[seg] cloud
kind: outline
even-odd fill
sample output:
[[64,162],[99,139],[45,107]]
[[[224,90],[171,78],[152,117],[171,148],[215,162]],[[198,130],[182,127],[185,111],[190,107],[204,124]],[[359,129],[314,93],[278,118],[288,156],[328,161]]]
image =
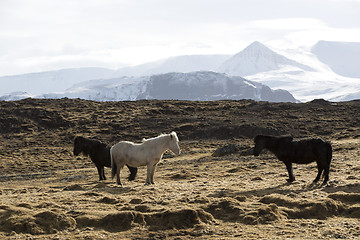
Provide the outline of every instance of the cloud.
[[311,29],[322,29],[326,27],[326,26],[323,21],[317,19],[311,18],[286,18],[284,19],[270,19],[258,20],[250,23],[247,27],[253,29],[258,29],[279,30],[289,30],[293,31]]
[[238,52],[255,40],[267,43],[285,43],[290,46],[305,45],[321,39],[328,40],[359,41],[360,15],[358,10],[360,1],[350,0],[339,2],[339,0],[276,0],[272,1],[262,0],[172,0],[91,0],[87,1],[77,0],[0,0],[0,63],[4,64],[0,70],[0,75],[47,70],[66,67],[94,66],[98,64],[103,67],[113,68],[123,63],[136,64],[182,54],[213,54],[217,53],[230,54]]

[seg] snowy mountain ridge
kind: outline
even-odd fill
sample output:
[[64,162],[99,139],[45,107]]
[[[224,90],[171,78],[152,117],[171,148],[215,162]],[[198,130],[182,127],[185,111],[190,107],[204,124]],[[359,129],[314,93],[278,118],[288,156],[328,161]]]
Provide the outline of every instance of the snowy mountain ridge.
[[317,56],[319,60],[326,64],[336,73],[343,76],[347,77],[356,78],[360,78],[360,43],[352,42],[338,42],[320,41],[312,47],[311,52]]
[[275,52],[270,49],[261,43],[256,41],[251,44],[242,51],[236,54],[224,62],[218,69],[219,72],[224,72],[231,75],[241,76],[245,77],[251,75],[261,72],[265,72],[269,71],[278,70],[285,66],[293,66],[306,71],[315,71],[310,67],[305,65],[297,62]]
[[[303,102],[309,101],[320,98],[332,101],[347,101],[355,99],[360,99],[360,78],[351,78],[340,75],[334,72],[330,66],[319,60],[318,56],[306,50],[297,50],[295,53],[292,51],[282,53],[283,56],[289,55],[300,62],[305,63],[312,68],[312,71],[307,71],[294,65],[285,65],[276,70],[263,72],[259,72],[250,76],[246,76],[247,79],[265,84],[274,89],[284,89],[292,93],[295,98]],[[360,73],[360,67],[356,70]]]
[[[225,73],[229,77],[245,77],[253,82],[265,84],[273,89],[283,89],[289,91],[297,99],[301,101],[310,101],[317,98],[322,98],[332,101],[344,101],[360,98],[360,78],[347,76],[360,76],[359,55],[360,43],[349,43],[321,41],[310,49],[301,48],[297,49],[272,49],[259,42],[255,42],[233,56],[225,55],[196,55],[180,56],[141,65],[114,70],[99,68],[66,69],[55,71],[12,76],[0,77],[0,93],[1,99],[19,99],[31,96],[56,96],[60,92],[66,93],[69,97],[78,97],[82,98],[82,94],[89,90],[89,84],[95,83],[104,82],[97,87],[103,92],[113,85],[105,84],[106,80],[121,79],[121,83],[114,83],[113,87],[120,91],[130,91],[115,94],[111,93],[116,100],[121,94],[129,99],[133,99],[135,92],[139,93],[140,86],[157,75],[172,72],[179,72],[179,75],[166,75],[176,82],[175,76],[180,77],[182,73],[188,73],[200,71],[213,71]],[[340,58],[333,57],[344,51],[350,52],[353,48],[354,55],[345,54]],[[191,81],[201,83],[198,79],[191,78]],[[105,99],[110,99],[111,95],[106,95]],[[91,91],[96,91],[91,85]],[[102,94],[98,94],[99,101]],[[178,88],[182,91],[187,88]],[[226,98],[231,95],[225,94]],[[195,76],[200,78],[199,74]]]
[[[98,101],[117,101],[130,100],[151,99],[204,100],[214,100],[231,99],[235,100],[242,99],[251,99],[260,101],[281,102],[296,102],[296,99],[288,92],[284,90],[273,90],[262,84],[249,81],[240,77],[233,77],[223,74],[206,71],[200,71],[188,73],[171,73],[161,74],[143,77],[123,77],[111,79],[99,80],[93,80],[75,85],[67,90],[62,92],[32,96],[38,98],[61,98],[65,97],[72,98],[79,98]],[[16,100],[25,94],[21,93],[19,96],[13,96],[3,97],[3,100]]]
[[0,95],[4,95],[13,92],[17,92],[21,91],[36,95],[45,93],[58,91],[62,91],[77,83],[93,79],[105,79],[111,77],[113,73],[113,70],[102,68],[74,68],[72,69],[63,69],[54,71],[50,71],[10,76],[6,76],[0,77]]

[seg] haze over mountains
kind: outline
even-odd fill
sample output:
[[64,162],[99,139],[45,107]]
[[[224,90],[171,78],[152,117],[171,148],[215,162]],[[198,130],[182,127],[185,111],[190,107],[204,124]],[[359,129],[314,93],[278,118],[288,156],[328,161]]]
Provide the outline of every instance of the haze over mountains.
[[224,61],[228,59],[232,55],[186,55],[182,56],[173,57],[154,62],[138,65],[139,66],[121,68],[115,72],[115,76],[144,76],[158,74],[173,72],[180,72],[185,73],[199,71],[215,71]]
[[[96,100],[174,99],[199,100],[237,99],[245,98],[268,101],[294,101],[294,97],[301,101],[308,101],[318,98],[334,101],[342,101],[360,98],[360,78],[359,55],[360,43],[349,43],[320,41],[310,50],[299,49],[295,50],[275,50],[258,42],[254,42],[240,52],[234,55],[198,55],[180,56],[141,65],[114,70],[94,68],[66,69],[62,70],[13,76],[0,77],[0,99],[7,100],[14,100],[27,97],[54,98],[69,97]],[[272,93],[267,97],[261,93],[265,89]],[[275,91],[280,88],[286,91]],[[287,91],[291,93],[283,94]]]

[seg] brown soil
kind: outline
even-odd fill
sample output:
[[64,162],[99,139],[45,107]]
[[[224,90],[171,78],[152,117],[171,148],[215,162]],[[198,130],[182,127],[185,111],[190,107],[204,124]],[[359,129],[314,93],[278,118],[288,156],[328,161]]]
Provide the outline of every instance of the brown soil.
[[[360,239],[360,101],[332,103],[321,100],[301,104],[242,101],[223,101],[205,102],[171,101],[101,102],[86,101],[77,99],[45,100],[26,99],[14,102],[0,102],[0,239],[339,239]],[[89,137],[113,144],[121,140],[139,141],[143,139],[174,131],[178,133],[182,154],[178,157],[167,151],[155,172],[155,185],[145,185],[146,168],[140,168],[136,181],[126,181],[128,170],[124,168],[122,176],[123,187],[118,186],[110,177],[110,169],[106,169],[107,180],[99,183],[96,169],[89,159],[82,156],[74,157],[72,153],[72,142],[75,135]],[[294,165],[295,183],[286,184],[287,173],[284,165],[266,151],[259,157],[252,156],[253,138],[258,133],[267,134],[290,134],[296,138],[320,137],[333,143],[333,152],[329,185],[311,184],[317,173],[316,164]]]

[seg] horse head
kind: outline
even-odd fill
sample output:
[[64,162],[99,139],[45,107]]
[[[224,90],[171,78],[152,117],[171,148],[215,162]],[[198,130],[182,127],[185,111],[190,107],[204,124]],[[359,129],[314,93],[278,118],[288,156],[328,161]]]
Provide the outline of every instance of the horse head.
[[174,131],[170,133],[169,149],[174,153],[177,155],[181,154],[180,153],[179,140],[177,136],[176,131],[175,133]]
[[265,143],[266,139],[265,141],[266,136],[261,135],[257,135],[254,140],[255,144],[254,151],[254,156],[259,156],[260,152],[265,148]]
[[78,137],[80,136],[76,137],[75,136],[74,143],[74,148],[73,152],[75,156],[78,156],[83,150],[82,141],[82,137]]

